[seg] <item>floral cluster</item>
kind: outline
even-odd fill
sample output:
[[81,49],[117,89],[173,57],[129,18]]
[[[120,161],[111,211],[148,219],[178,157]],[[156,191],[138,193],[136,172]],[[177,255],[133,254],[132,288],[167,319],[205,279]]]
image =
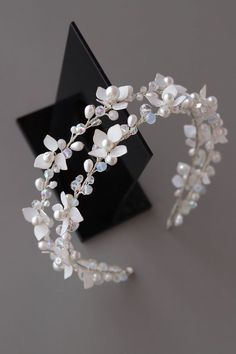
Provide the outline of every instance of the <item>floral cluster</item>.
[[[177,85],[171,77],[159,74],[146,86],[142,86],[138,92],[134,93],[132,86],[110,86],[106,89],[99,87],[96,92],[96,96],[99,106],[87,105],[84,110],[84,115],[87,120],[86,124],[81,123],[71,127],[71,136],[68,143],[63,139],[57,140],[47,134],[44,140],[44,145],[48,150],[35,158],[34,167],[44,169],[44,176],[35,180],[36,189],[41,193],[41,200],[34,200],[31,207],[23,209],[24,218],[34,226],[34,234],[38,242],[39,249],[44,253],[48,253],[53,262],[53,269],[57,271],[64,271],[64,279],[70,278],[74,271],[83,282],[86,289],[96,285],[111,281],[118,283],[126,280],[134,272],[130,267],[123,269],[117,266],[108,266],[105,262],[100,263],[92,259],[82,259],[79,251],[75,250],[71,242],[72,234],[79,226],[83,218],[78,208],[80,195],[90,195],[93,191],[96,173],[101,173],[118,163],[118,158],[127,154],[126,140],[137,133],[140,125],[144,123],[153,124],[160,118],[167,118],[172,113],[184,113],[190,117],[190,123],[184,126],[185,141],[192,161],[190,165],[181,161],[177,165],[177,172],[172,179],[175,190],[176,201],[167,222],[167,227],[182,225],[184,216],[197,207],[200,196],[206,192],[206,186],[211,183],[211,179],[215,172],[214,164],[221,161],[221,153],[214,148],[217,143],[223,144],[227,142],[227,131],[220,116],[217,112],[217,100],[214,96],[206,97],[206,85],[197,93],[189,94],[183,86]],[[102,117],[107,117],[112,121],[116,121],[119,117],[119,110],[125,109],[132,100],[142,101],[146,98],[147,102],[140,105],[140,116],[132,114],[128,116],[127,124],[114,124],[105,132],[99,129],[95,129],[92,148],[89,152],[89,157],[84,162],[84,169],[85,175],[79,174],[71,183],[72,194],[66,194],[62,192],[60,196],[61,202],[52,206],[53,218],[49,217],[45,211],[50,205],[51,192],[58,184],[53,180],[54,174],[67,169],[67,160],[71,157],[73,152],[83,150],[84,144],[76,139],[90,128],[96,127],[102,124]],[[51,235],[51,230],[55,222],[59,223],[56,227],[56,240]]]

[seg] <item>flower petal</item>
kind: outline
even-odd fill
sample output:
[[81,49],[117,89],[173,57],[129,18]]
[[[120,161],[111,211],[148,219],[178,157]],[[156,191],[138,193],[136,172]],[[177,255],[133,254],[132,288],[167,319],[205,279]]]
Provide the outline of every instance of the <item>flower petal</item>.
[[108,129],[107,135],[108,139],[114,143],[119,141],[120,140],[122,136],[122,132],[121,128],[119,124],[117,124],[113,126]]
[[165,89],[164,90],[162,94],[162,96],[163,98],[165,94],[170,94],[174,96],[175,97],[176,97],[178,93],[177,89],[175,85],[170,85]]
[[106,133],[98,129],[96,129],[94,133],[93,140],[95,145],[99,147],[102,147],[102,141],[107,138],[107,137]]
[[72,276],[73,272],[73,267],[70,265],[65,265],[64,268],[64,279],[66,279]]
[[180,85],[175,85],[175,86],[177,90],[179,95],[184,93],[188,90],[186,88]]
[[50,135],[46,135],[46,136],[43,142],[46,148],[51,151],[55,152],[58,148],[58,144],[56,140],[52,137]]
[[96,97],[100,100],[105,101],[107,100],[106,91],[104,88],[100,87],[98,87],[96,93]]
[[127,99],[128,97],[132,95],[133,91],[133,90],[132,86],[126,85],[128,86],[123,86],[119,87],[119,92],[118,101],[123,101]]
[[43,238],[48,235],[48,233],[49,229],[47,225],[43,224],[39,224],[41,225],[36,225],[34,228],[34,234],[37,240],[39,241]]
[[54,205],[53,204],[52,209],[54,211],[59,210],[63,210],[63,208],[61,204],[58,203]]
[[68,200],[64,191],[62,192],[61,193],[60,197],[63,205],[65,209],[68,207]]
[[91,272],[87,271],[84,272],[83,281],[84,285],[84,289],[88,289],[93,287],[94,286],[93,275],[92,276]]
[[128,106],[128,102],[120,102],[113,104],[112,107],[114,110],[119,110],[126,109]]
[[65,157],[63,153],[58,153],[60,154],[56,155],[55,160],[56,166],[61,170],[67,170],[68,168],[67,166]]
[[88,153],[91,156],[105,158],[107,156],[107,152],[104,148],[101,148],[93,150]]
[[200,94],[201,98],[205,99],[206,97],[206,90],[207,88],[205,84],[200,91]]
[[46,162],[43,158],[44,154],[41,154],[37,156],[34,162],[34,166],[35,168],[48,169],[51,165],[52,162]]
[[61,235],[63,235],[67,230],[69,225],[69,221],[67,217],[66,219],[63,220],[61,231]]
[[120,145],[118,146],[117,146],[113,149],[112,150],[110,153],[111,156],[114,157],[119,157],[127,153],[127,147],[124,145]]
[[30,222],[30,223],[32,222],[32,218],[35,216],[38,216],[38,212],[33,208],[29,207],[25,207],[27,208],[23,208],[22,211],[24,217],[26,221]]
[[44,222],[44,223],[48,225],[50,223],[50,219],[48,215],[42,210],[40,210],[40,215],[42,218]]
[[147,100],[154,106],[157,107],[161,107],[163,105],[163,101],[159,99],[159,97],[157,93],[153,92],[148,92],[146,95]]
[[165,85],[164,76],[159,73],[157,73],[155,79],[156,84],[161,88],[165,87]]
[[84,220],[80,212],[76,207],[72,207],[70,211],[70,218],[71,218],[73,222],[78,223]]

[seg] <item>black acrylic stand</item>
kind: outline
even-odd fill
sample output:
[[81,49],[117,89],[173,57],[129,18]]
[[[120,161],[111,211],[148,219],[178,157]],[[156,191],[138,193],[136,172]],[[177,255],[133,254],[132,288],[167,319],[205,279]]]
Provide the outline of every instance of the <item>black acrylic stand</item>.
[[[86,105],[96,103],[95,91],[98,86],[106,87],[111,84],[75,24],[73,22],[70,26],[58,90],[56,103],[48,107],[20,118],[17,121],[35,155],[45,150],[42,142],[45,135],[49,134],[56,138],[64,138],[68,140],[71,126],[84,121],[83,111]],[[96,173],[94,192],[89,196],[83,196],[80,200],[80,210],[85,220],[81,224],[79,230],[80,239],[85,240],[94,235],[126,220],[148,209],[151,205],[137,181],[140,175],[151,158],[152,153],[142,137],[140,133],[127,140],[128,154],[120,158],[116,166],[103,173]],[[69,170],[55,175],[58,182],[57,194],[63,190],[71,194],[70,183],[77,175],[83,171],[83,162],[91,148],[93,130],[91,129],[82,137],[86,147],[83,152],[73,154],[72,158],[68,160]],[[119,111],[119,123],[126,123],[128,115],[127,111]],[[112,123],[109,119],[104,117],[101,129],[107,130]]]

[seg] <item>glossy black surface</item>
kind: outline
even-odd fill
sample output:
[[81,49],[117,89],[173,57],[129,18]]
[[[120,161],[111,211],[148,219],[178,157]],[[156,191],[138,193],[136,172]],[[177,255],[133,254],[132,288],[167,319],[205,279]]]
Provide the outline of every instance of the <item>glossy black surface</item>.
[[[84,121],[83,114],[84,107],[88,104],[96,103],[95,94],[97,86],[107,87],[110,83],[108,79],[89,48],[75,24],[73,22],[70,27],[61,74],[56,103],[51,106],[32,113],[18,119],[18,123],[33,151],[36,155],[44,151],[43,139],[47,133],[57,138],[69,139],[71,126]],[[81,239],[85,240],[94,235],[134,216],[150,208],[150,203],[137,182],[139,177],[152,155],[150,150],[139,132],[138,134],[127,141],[128,154],[119,159],[118,164],[103,173],[96,173],[95,178],[94,192],[88,196],[81,196],[79,208],[85,220],[80,224],[79,233]],[[91,128],[82,138],[86,148],[81,153],[74,153],[72,157],[68,162],[69,170],[56,175],[58,183],[57,193],[63,190],[70,194],[70,183],[77,175],[83,171],[83,162],[91,148],[93,132]],[[103,124],[98,128],[106,130],[113,123],[104,117]],[[120,112],[119,123],[126,123],[128,113],[125,111]]]

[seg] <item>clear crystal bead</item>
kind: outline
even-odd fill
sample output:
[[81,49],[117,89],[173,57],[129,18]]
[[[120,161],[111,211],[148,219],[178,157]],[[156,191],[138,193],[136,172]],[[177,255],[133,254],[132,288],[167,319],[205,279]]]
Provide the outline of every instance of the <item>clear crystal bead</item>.
[[103,162],[98,162],[96,166],[96,170],[99,172],[104,172],[107,168],[107,163]]
[[53,170],[49,169],[48,169],[44,171],[44,175],[46,179],[51,179],[54,175],[54,174]]
[[101,105],[102,106],[97,106],[95,110],[96,115],[99,116],[103,116],[105,113],[105,107]]
[[67,159],[71,158],[72,154],[72,150],[69,148],[67,148],[63,150],[63,153],[66,159]]
[[145,121],[149,124],[154,124],[156,121],[156,115],[152,112],[150,112],[146,114],[144,118],[145,118]]

